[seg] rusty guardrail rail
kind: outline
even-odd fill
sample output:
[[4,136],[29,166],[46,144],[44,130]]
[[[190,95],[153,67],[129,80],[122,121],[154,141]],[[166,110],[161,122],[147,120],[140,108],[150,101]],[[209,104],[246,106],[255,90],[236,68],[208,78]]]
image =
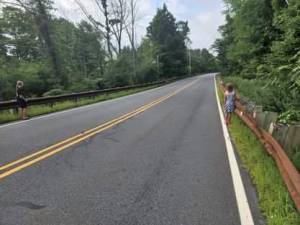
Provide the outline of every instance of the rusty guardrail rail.
[[[95,97],[102,94],[107,94],[116,92],[120,91],[129,90],[135,88],[140,88],[147,87],[155,85],[160,85],[169,83],[177,80],[182,78],[173,78],[171,79],[154,82],[137,85],[121,87],[92,91],[77,93],[68,94],[56,96],[45,97],[35,98],[31,98],[27,99],[27,102],[29,106],[33,105],[37,105],[52,104],[63,101],[71,100],[75,100],[75,101],[81,98],[94,97]],[[6,101],[0,102],[0,111],[3,110],[14,109],[18,107],[17,102],[16,100],[8,100],[10,101]]]
[[[235,112],[242,121],[251,129],[261,142],[264,146],[269,154],[273,157],[284,181],[295,204],[298,211],[300,214],[300,175],[296,168],[286,154],[284,150],[280,144],[266,131],[258,126],[257,125],[252,115],[249,115],[246,110],[246,108],[238,99],[236,102],[236,107]],[[224,85],[221,85],[223,92],[225,91]]]

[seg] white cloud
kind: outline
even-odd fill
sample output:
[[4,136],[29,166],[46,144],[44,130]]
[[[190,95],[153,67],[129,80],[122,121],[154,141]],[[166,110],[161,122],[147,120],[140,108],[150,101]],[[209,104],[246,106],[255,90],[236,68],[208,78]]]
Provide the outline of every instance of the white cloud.
[[213,43],[219,35],[218,31],[218,27],[224,23],[224,14],[223,16],[221,12],[216,11],[213,11],[209,12],[205,12],[197,14],[194,19],[190,20],[189,21],[190,26],[191,30],[191,34],[190,37],[193,43],[192,46],[195,48],[209,48]]
[[[165,2],[170,10],[175,16],[178,20],[188,20],[191,31],[190,38],[192,41],[192,48],[207,48],[209,49],[219,35],[218,31],[218,27],[224,23],[224,15],[222,14],[223,4],[221,1],[215,1],[210,3],[214,7],[206,7],[209,3],[206,2],[206,0],[201,2],[195,1],[190,1],[189,4],[185,1],[179,0],[167,0],[165,1],[161,0],[161,6]],[[194,6],[196,8],[190,8]]]
[[[83,19],[86,20],[86,17],[82,11],[80,7],[76,2],[75,0],[54,0],[55,8],[58,10],[54,13],[58,16],[63,17],[74,22],[79,22]],[[91,15],[95,18],[98,18],[99,16],[96,6],[93,0],[82,0],[78,1],[81,2],[84,7],[88,12]]]
[[[82,19],[86,20],[86,17],[79,6],[75,0],[54,0],[55,7],[56,9],[55,14],[60,17],[63,17],[67,19],[77,23],[81,21]],[[154,15],[156,11],[157,6],[154,5],[152,0],[143,0],[138,3],[138,7],[137,28],[137,38],[139,42],[146,33],[146,28]],[[94,18],[99,19],[100,15],[96,5],[93,0],[82,0],[80,1],[91,16],[92,15]],[[129,44],[128,40],[125,40],[125,44]]]
[[176,15],[182,17],[180,16],[188,15],[188,8],[185,3],[181,0],[166,0],[165,2],[169,10]]
[[83,15],[81,12],[79,7],[75,4],[74,0],[62,0],[64,1],[58,0],[54,0],[55,8],[57,9],[55,12],[56,15],[62,17],[67,18],[65,19],[71,20],[75,22],[79,22]]
[[138,3],[138,8],[137,27],[137,38],[139,42],[144,35],[145,37],[146,31],[146,29],[149,24],[149,23],[155,14],[156,12],[156,7],[153,2],[152,0],[145,0],[143,1]]

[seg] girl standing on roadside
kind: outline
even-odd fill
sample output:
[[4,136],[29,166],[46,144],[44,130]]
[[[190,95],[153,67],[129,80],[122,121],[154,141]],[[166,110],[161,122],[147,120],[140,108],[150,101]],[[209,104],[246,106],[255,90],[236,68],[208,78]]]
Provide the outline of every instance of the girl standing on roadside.
[[226,123],[228,126],[231,122],[231,118],[233,111],[234,113],[235,107],[235,102],[236,96],[233,85],[230,83],[226,85],[225,100],[225,117]]
[[24,120],[28,119],[27,114],[27,103],[26,99],[24,95],[24,85],[23,81],[17,81],[16,86],[16,97],[18,105],[21,110],[20,117],[23,121]]

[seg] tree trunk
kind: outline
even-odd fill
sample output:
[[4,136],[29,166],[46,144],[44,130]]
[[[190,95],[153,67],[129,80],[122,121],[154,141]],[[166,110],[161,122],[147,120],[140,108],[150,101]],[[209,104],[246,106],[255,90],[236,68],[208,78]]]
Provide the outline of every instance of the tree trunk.
[[43,0],[36,0],[36,6],[37,14],[35,17],[36,22],[39,30],[40,36],[43,39],[45,43],[46,50],[50,60],[55,77],[55,83],[58,84],[63,83],[67,80],[62,79],[61,75],[61,69],[59,63],[58,55],[55,48],[55,45],[52,38],[50,25],[49,24],[49,20],[47,12],[46,7],[42,1]]

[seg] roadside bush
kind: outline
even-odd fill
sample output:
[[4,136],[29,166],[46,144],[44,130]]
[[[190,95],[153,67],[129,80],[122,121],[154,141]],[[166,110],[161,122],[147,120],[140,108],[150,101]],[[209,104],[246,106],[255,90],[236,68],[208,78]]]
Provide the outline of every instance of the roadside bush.
[[53,89],[43,94],[43,98],[44,97],[56,96],[66,94],[66,92],[61,89],[60,89],[56,88],[58,89]]
[[235,87],[238,91],[240,95],[254,102],[258,105],[262,105],[265,111],[271,111],[276,112],[280,114],[279,121],[280,122],[285,124],[290,123],[295,123],[300,121],[300,117],[299,96],[293,95],[285,89],[262,79],[244,79],[240,77],[230,76],[223,76],[222,78],[225,83],[233,83]]
[[95,90],[99,89],[99,80],[97,79],[89,78],[85,78],[80,81],[73,83],[71,87],[68,90],[69,92],[76,93],[82,92]]
[[15,86],[17,80],[21,80],[24,82],[25,94],[28,97],[40,96],[49,89],[46,87],[50,87],[49,82],[46,78],[45,80],[45,75],[47,72],[47,67],[45,63],[41,62],[37,63],[38,62],[27,62],[11,61],[10,69],[3,70],[2,71],[0,67],[0,94],[3,99],[11,99],[15,98]]
[[279,116],[278,121],[279,123],[284,124],[290,124],[295,122],[300,121],[300,111],[294,110],[287,110],[289,111],[284,112]]
[[278,103],[273,93],[274,91],[272,87],[267,84],[268,83],[262,80],[246,79],[245,79],[238,77],[231,77],[224,76],[223,79],[225,83],[232,83],[238,91],[239,92],[241,96],[245,97],[259,105],[263,106],[265,110],[274,111],[278,111]]
[[110,87],[118,87],[127,86],[133,83],[133,72],[132,65],[133,65],[131,57],[131,53],[129,49],[125,48],[124,48],[122,52],[118,57],[116,60],[109,62],[107,70],[105,72],[104,77],[106,81],[106,85]]

